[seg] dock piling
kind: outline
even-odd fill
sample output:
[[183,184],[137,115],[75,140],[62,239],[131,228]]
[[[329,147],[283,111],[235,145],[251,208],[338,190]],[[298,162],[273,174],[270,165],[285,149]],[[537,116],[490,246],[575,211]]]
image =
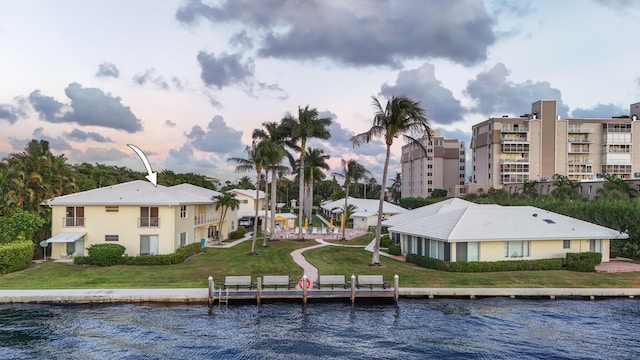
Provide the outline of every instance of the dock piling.
[[399,278],[398,274],[395,274],[394,277],[394,298],[396,302],[398,301],[399,297]]
[[261,303],[261,299],[262,281],[262,277],[257,277],[257,284],[256,291],[257,305],[260,305]]
[[356,291],[356,278],[354,274],[352,274],[351,277],[351,284],[350,282],[351,288],[351,303],[353,304],[355,303]]
[[301,285],[303,293],[303,304],[305,305],[307,304],[307,300],[308,290],[306,285],[308,280],[308,278],[306,274],[304,274],[302,278],[302,282]]
[[209,276],[208,279],[208,303],[209,307],[213,306],[214,300],[214,289],[215,291],[214,281],[212,276]]

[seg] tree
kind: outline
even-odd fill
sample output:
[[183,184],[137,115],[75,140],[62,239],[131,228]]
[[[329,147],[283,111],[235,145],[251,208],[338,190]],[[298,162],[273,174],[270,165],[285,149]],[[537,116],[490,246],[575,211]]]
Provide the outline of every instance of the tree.
[[325,154],[322,149],[314,148],[308,148],[307,150],[304,175],[305,191],[305,204],[304,209],[306,218],[311,219],[312,215],[312,208],[313,204],[312,201],[315,184],[325,178],[325,173],[321,170],[329,170],[330,168],[326,161],[330,158],[330,155]]
[[558,174],[555,174],[553,178],[555,188],[551,193],[552,197],[558,200],[564,201],[579,200],[580,196],[577,191],[578,183],[573,181],[566,176]]
[[[257,143],[256,148],[256,160],[265,171],[267,175],[270,169],[274,170],[273,175],[275,178],[275,171],[278,167],[278,165],[284,156],[284,147],[280,142],[269,139],[265,139]],[[270,229],[270,238],[273,238],[275,229],[275,209],[276,207],[274,194],[272,194],[273,199],[272,204],[272,212],[270,218],[271,222]],[[275,193],[275,180],[276,179],[272,179],[272,189]],[[267,246],[266,242],[267,238],[265,235],[263,238],[263,247]],[[265,181],[265,194],[268,194],[266,179]],[[265,225],[266,227],[266,220]]]
[[374,250],[371,265],[379,265],[379,256],[381,232],[381,224],[383,215],[384,195],[384,189],[386,186],[391,147],[395,138],[402,135],[406,142],[418,145],[424,152],[426,157],[427,151],[417,138],[406,134],[425,136],[430,139],[433,132],[429,124],[424,111],[418,102],[404,96],[393,96],[387,103],[385,107],[381,105],[377,98],[372,97],[372,105],[375,111],[372,127],[366,132],[356,135],[351,138],[354,147],[359,146],[364,143],[368,143],[375,138],[382,138],[386,146],[386,153],[379,199],[379,208],[376,229],[376,236]]
[[[251,146],[246,146],[245,151],[247,154],[247,158],[229,158],[228,161],[236,163],[236,172],[249,172],[255,170],[256,172],[256,184],[259,184],[260,176],[262,170],[261,159],[258,158],[258,152],[257,145],[254,141]],[[259,186],[256,186],[256,198],[254,203],[255,212],[252,237],[252,243],[250,255],[256,255],[256,249],[258,225]]]
[[393,180],[391,188],[391,192],[395,203],[397,203],[401,197],[402,179],[401,181],[402,176],[400,172],[396,172],[395,178]]
[[[307,140],[312,138],[325,139],[331,138],[328,128],[331,123],[331,118],[318,118],[318,112],[315,108],[311,109],[307,106],[298,110],[298,119],[289,114],[282,119],[281,124],[283,130],[288,136],[284,144],[298,152],[299,152],[299,190],[298,205],[299,209],[303,209],[304,185],[304,171],[300,171],[305,168],[305,159],[307,144]],[[303,226],[302,211],[299,211],[298,220],[299,233],[298,236],[302,240],[302,230]]]
[[614,201],[617,200],[627,200],[637,198],[638,190],[634,189],[632,185],[628,182],[614,174],[607,174],[604,176],[607,181],[604,183],[602,188],[598,190],[597,195],[597,199],[602,200]]
[[221,214],[219,224],[219,231],[222,235],[222,228],[225,218],[227,214],[228,210],[235,210],[239,208],[240,203],[238,199],[236,198],[235,194],[225,192],[218,195],[212,197],[212,200],[216,201],[215,206],[216,211],[220,210]]
[[267,159],[266,173],[268,173],[270,168],[272,173],[271,180],[270,202],[270,238],[273,239],[275,234],[275,225],[277,181],[278,171],[286,171],[285,167],[279,166],[285,155],[288,155],[284,147],[283,143],[286,138],[286,134],[282,131],[282,127],[278,123],[272,122],[263,123],[264,129],[255,129],[252,135],[253,141],[269,142],[269,145],[265,147],[263,151],[268,152],[264,155]]
[[[343,209],[345,209],[345,215],[347,214],[346,210],[348,207],[349,187],[352,182],[356,183],[360,180],[371,176],[371,173],[362,165],[353,159],[346,160],[341,158],[341,164],[342,168],[340,172],[333,173],[335,175],[344,178],[345,200]],[[346,226],[344,226],[342,230],[343,231],[341,240],[346,240]],[[345,223],[349,218],[345,216]]]

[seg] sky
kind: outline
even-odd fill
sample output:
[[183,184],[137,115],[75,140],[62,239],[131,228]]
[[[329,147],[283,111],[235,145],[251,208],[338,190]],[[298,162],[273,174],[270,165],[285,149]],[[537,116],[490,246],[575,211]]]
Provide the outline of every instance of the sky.
[[[330,140],[309,142],[329,155],[332,172],[339,170],[340,159],[357,159],[381,182],[385,154],[384,145],[379,140],[354,148],[349,138],[370,129],[373,117],[372,95],[384,103],[393,95],[405,95],[421,102],[432,128],[469,143],[472,125],[493,116],[529,114],[531,103],[541,99],[557,99],[559,116],[568,117],[608,117],[629,114],[629,105],[640,101],[640,52],[635,21],[640,15],[640,2],[632,0],[444,0],[349,0],[192,0],[80,1],[2,0],[0,4],[0,158],[23,150],[30,139],[48,140],[54,155],[64,154],[71,163],[99,163],[146,171],[141,160],[126,144],[133,144],[145,152],[154,171],[192,172],[234,182],[246,174],[237,174],[229,158],[247,156],[243,151],[251,142],[251,132],[266,122],[275,122],[307,105],[332,120]],[[388,177],[400,170],[400,138],[393,145]]]

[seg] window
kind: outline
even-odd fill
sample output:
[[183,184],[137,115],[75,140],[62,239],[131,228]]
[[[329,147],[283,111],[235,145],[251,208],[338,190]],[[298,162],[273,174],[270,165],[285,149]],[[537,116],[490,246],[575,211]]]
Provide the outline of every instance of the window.
[[563,240],[563,249],[570,249],[571,247],[571,240]]
[[119,235],[105,235],[105,241],[108,242],[115,242],[119,241]]
[[187,217],[187,206],[185,205],[181,205],[180,208],[180,218],[184,218],[183,219]]
[[504,258],[520,258],[529,257],[529,241],[506,241],[504,244]]
[[467,261],[472,262],[480,261],[479,260],[479,243],[475,242],[469,242],[467,245]]
[[108,212],[119,212],[119,206],[105,206],[105,211]]
[[76,251],[76,246],[75,242],[70,242],[66,243],[66,253],[69,255],[73,255]]
[[182,232],[181,234],[180,232],[180,246],[182,246],[186,245],[187,239],[187,234],[186,232]]
[[244,199],[240,199],[239,202],[241,204],[248,204],[248,200]]
[[154,255],[158,254],[158,235],[140,235],[140,255]]
[[159,227],[159,216],[158,218],[159,212],[158,207],[140,207],[140,211],[139,226],[142,227]]
[[66,227],[85,227],[84,207],[66,207],[66,211],[65,216],[64,223]]
[[590,244],[589,252],[596,252],[600,253],[602,251],[601,246],[601,240],[594,239],[590,239],[592,240],[589,240]]

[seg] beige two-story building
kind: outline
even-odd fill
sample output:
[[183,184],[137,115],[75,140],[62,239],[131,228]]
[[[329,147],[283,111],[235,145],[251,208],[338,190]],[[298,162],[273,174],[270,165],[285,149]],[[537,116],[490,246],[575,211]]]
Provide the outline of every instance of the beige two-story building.
[[81,256],[86,255],[86,249],[94,244],[113,243],[122,245],[126,248],[125,253],[130,256],[165,254],[173,253],[178,247],[218,236],[227,237],[229,232],[237,228],[237,211],[227,211],[226,217],[220,222],[221,209],[216,209],[215,197],[221,193],[189,184],[184,184],[168,187],[160,185],[156,186],[146,181],[133,181],[125,183],[58,197],[49,200],[45,203],[52,208],[52,237],[46,241],[52,244],[52,258],[58,259],[76,255]]

